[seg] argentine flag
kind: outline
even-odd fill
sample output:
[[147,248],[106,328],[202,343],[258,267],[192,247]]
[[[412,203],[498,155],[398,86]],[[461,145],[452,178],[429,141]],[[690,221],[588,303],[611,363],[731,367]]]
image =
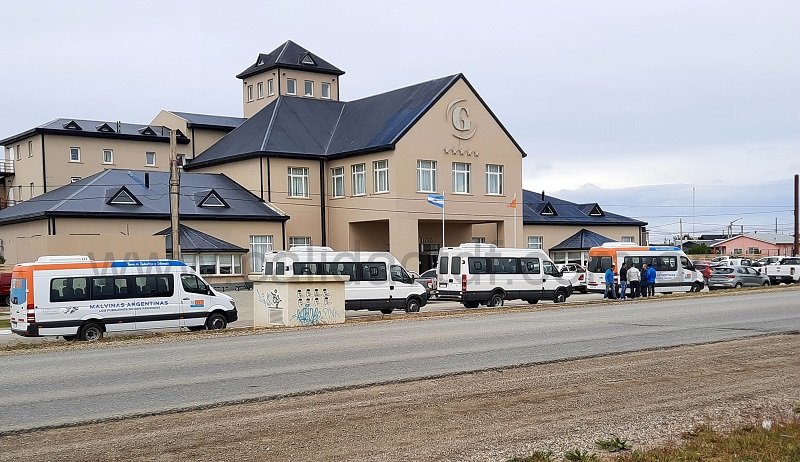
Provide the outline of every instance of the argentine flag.
[[429,203],[434,205],[440,208],[444,208],[444,195],[429,194],[427,199]]

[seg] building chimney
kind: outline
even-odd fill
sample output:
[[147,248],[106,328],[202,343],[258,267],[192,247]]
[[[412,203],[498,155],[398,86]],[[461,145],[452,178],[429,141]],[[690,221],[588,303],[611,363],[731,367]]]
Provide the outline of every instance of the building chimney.
[[545,199],[545,193],[546,192],[542,191],[541,196],[541,200],[544,201]]
[[117,133],[120,133],[121,131],[121,121],[117,121],[116,127],[117,129]]
[[145,188],[149,189],[150,181],[149,172],[145,172],[144,175],[144,184]]

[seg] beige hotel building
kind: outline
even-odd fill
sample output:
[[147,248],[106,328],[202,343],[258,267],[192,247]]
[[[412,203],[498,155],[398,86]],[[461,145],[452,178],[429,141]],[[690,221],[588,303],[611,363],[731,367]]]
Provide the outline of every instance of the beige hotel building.
[[[42,254],[89,254],[106,258],[134,258],[165,257],[172,244],[163,235],[169,221],[168,195],[152,193],[169,177],[169,130],[176,130],[178,161],[192,186],[181,187],[181,255],[214,282],[236,284],[260,267],[262,251],[305,244],[330,246],[337,250],[389,250],[413,271],[430,268],[442,243],[442,209],[428,203],[429,194],[445,194],[444,246],[474,241],[507,246],[535,247],[556,251],[564,262],[584,260],[583,238],[641,241],[645,223],[603,211],[598,204],[574,204],[522,190],[522,161],[526,154],[463,75],[457,74],[349,102],[339,100],[341,70],[290,40],[270,53],[259,54],[255,62],[236,77],[242,80],[243,118],[162,111],[148,125],[61,118],[0,141],[6,150],[1,169],[0,251],[9,263],[29,261]],[[509,204],[515,196],[518,203],[516,222]]]

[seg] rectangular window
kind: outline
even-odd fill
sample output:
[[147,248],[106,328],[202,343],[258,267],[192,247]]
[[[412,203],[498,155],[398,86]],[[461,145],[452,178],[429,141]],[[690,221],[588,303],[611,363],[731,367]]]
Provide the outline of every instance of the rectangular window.
[[287,79],[287,92],[286,90],[287,95],[296,95],[296,80],[294,79]]
[[309,169],[304,167],[288,167],[289,187],[289,197],[309,197],[309,183],[308,181]]
[[311,237],[290,237],[289,239],[289,243],[290,249],[295,246],[310,246],[311,244]]
[[417,160],[417,192],[436,192],[436,161],[426,160]]
[[258,99],[262,99],[264,96],[264,87],[263,82],[259,82],[257,85],[257,95]]
[[156,153],[154,152],[146,152],[146,166],[156,166]]
[[30,191],[29,189],[30,195],[30,197],[33,198],[34,196],[34,184],[32,181],[29,185]]
[[335,167],[331,169],[331,197],[344,197],[344,167]]
[[71,147],[70,150],[70,156],[69,161],[72,162],[80,162],[80,148],[78,147]]
[[366,193],[366,171],[365,164],[356,164],[352,166],[352,174],[353,194],[354,196],[365,195]]
[[314,82],[309,80],[305,80],[304,83],[304,96],[313,96],[313,86]]
[[733,250],[733,254],[737,255],[741,255],[743,252],[741,248],[734,248]]
[[250,235],[250,256],[251,266],[250,270],[252,273],[261,272],[264,261],[265,253],[273,250],[273,235]]
[[29,141],[28,144],[28,157],[33,157],[33,141]]
[[113,164],[113,150],[109,149],[104,149],[103,152],[103,163],[106,164]]
[[453,193],[471,193],[470,180],[470,163],[464,163],[454,162],[452,165],[453,170],[452,171]]
[[750,255],[756,254],[760,254],[760,248],[756,247],[749,247],[746,252],[748,254],[752,254]]
[[267,89],[269,97],[274,95],[274,83],[273,79],[269,79],[267,82]]
[[486,194],[501,195],[503,194],[503,165],[486,164]]
[[16,145],[17,159],[17,160],[21,160],[21,149],[20,145]]
[[360,280],[365,281],[387,281],[387,276],[386,267],[385,263],[379,262],[374,263],[361,263],[361,276]]
[[484,243],[486,242],[486,238],[484,237],[472,237],[471,242],[474,243]]
[[621,238],[621,242],[626,243],[624,242],[633,243],[635,242],[635,238],[632,236],[622,236]]
[[253,93],[253,87],[252,85],[248,85],[247,88],[247,98],[248,102],[252,102],[254,100]]
[[541,236],[528,236],[528,242],[527,247],[530,249],[543,249],[543,237]]
[[331,97],[331,84],[326,82],[322,82],[321,85],[321,97],[325,99],[330,99]]
[[21,160],[18,158],[16,158],[16,152],[14,147],[12,146],[10,147],[8,147],[8,159],[11,160]]
[[374,178],[374,189],[376,193],[389,192],[389,185],[388,160],[381,160],[373,162]]
[[198,272],[202,275],[210,275],[217,274],[217,263],[215,255],[201,254],[199,257],[199,268]]

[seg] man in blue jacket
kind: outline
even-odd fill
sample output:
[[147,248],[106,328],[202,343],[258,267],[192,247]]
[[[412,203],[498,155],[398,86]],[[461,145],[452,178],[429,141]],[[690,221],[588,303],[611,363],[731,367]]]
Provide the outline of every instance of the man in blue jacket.
[[654,296],[656,279],[656,271],[654,267],[650,265],[647,270],[646,274],[647,284],[648,296]]
[[612,263],[611,267],[606,270],[605,275],[605,286],[604,299],[617,299],[614,281],[614,273],[615,265]]

